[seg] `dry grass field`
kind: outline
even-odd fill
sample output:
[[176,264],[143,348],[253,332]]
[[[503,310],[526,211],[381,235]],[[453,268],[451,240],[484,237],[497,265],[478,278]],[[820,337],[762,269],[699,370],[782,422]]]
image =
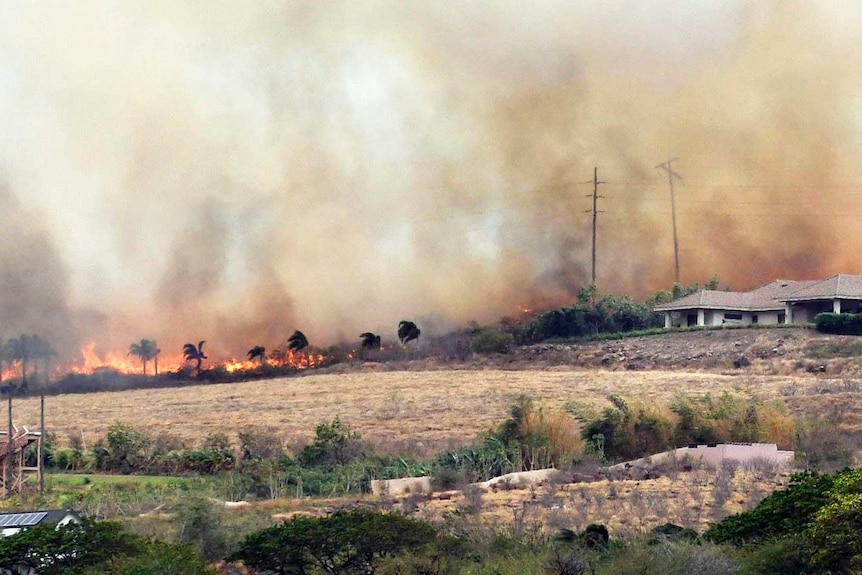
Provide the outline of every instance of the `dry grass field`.
[[[421,501],[418,505],[418,515],[435,521],[446,513],[473,506],[484,521],[492,525],[506,525],[528,528],[534,525],[551,530],[562,528],[582,530],[590,523],[598,522],[606,525],[615,537],[624,537],[642,533],[670,521],[702,532],[714,523],[731,514],[753,508],[766,496],[787,484],[790,474],[771,470],[713,470],[706,468],[683,472],[648,480],[608,480],[560,485],[550,483],[531,488],[469,495],[457,494],[450,500]],[[399,503],[404,509],[405,499]]]
[[[724,373],[668,371],[614,371],[552,368],[543,370],[506,370],[370,371],[336,374],[310,374],[303,377],[228,384],[210,384],[191,387],[51,396],[46,399],[46,425],[63,444],[70,435],[83,436],[87,444],[104,435],[111,422],[122,422],[152,433],[166,432],[193,442],[213,432],[224,432],[234,437],[238,431],[259,429],[276,430],[288,441],[301,441],[312,436],[318,423],[338,416],[379,446],[407,442],[419,452],[464,443],[503,420],[514,398],[525,393],[547,406],[556,407],[571,402],[603,408],[608,394],[615,393],[635,402],[666,402],[677,392],[696,395],[726,391],[789,400],[791,407],[823,411],[829,402],[840,401],[844,409],[862,413],[862,394],[844,380],[828,380],[812,375],[757,375],[740,371]],[[38,428],[38,399],[30,398],[15,401],[15,422],[33,428]],[[834,389],[835,393],[826,397],[823,389]]]

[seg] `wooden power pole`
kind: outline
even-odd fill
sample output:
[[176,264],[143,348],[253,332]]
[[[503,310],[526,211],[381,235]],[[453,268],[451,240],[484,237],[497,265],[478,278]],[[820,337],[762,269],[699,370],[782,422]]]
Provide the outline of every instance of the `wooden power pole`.
[[[593,191],[591,195],[592,199],[592,209],[586,212],[592,212],[592,267],[591,282],[592,286],[596,286],[596,255],[597,233],[597,215],[602,212],[597,209],[597,203],[598,199],[604,197],[598,195],[598,185],[605,183],[598,180],[597,171],[597,167],[594,167],[594,174],[592,182],[593,186]],[[586,197],[590,197],[589,193]]]
[[673,179],[676,178],[682,180],[680,175],[673,171],[671,163],[679,159],[675,157],[669,159],[665,162],[656,166],[657,169],[661,169],[666,171],[668,175],[669,186],[671,199],[673,234],[674,253],[675,271],[675,283],[680,285],[680,273],[679,252],[677,228]]

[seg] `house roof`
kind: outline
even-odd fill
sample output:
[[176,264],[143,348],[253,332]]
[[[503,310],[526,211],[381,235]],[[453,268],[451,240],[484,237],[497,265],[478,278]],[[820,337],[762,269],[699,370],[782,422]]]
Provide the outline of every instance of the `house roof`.
[[738,309],[747,308],[750,300],[750,294],[742,292],[726,292],[714,290],[701,290],[701,291],[682,297],[667,303],[656,306],[653,310],[660,311],[670,311],[683,309],[700,308],[729,309]]
[[783,303],[788,295],[807,288],[817,283],[819,280],[775,280],[769,284],[748,292],[752,295],[751,306],[751,311],[762,310],[772,310],[776,309],[780,310],[784,309]]
[[746,311],[784,310],[784,296],[819,282],[816,281],[776,280],[768,284],[747,292],[740,292],[709,290],[702,290],[698,292],[655,307],[654,311],[673,311],[698,308]]
[[778,298],[782,301],[799,301],[829,299],[862,299],[862,275],[838,274],[821,281],[812,282],[807,286]]
[[61,509],[46,510],[30,511],[12,513],[0,513],[0,529],[20,527],[30,527],[42,524],[56,525],[69,515],[73,516],[74,520],[80,522],[81,518],[74,511]]

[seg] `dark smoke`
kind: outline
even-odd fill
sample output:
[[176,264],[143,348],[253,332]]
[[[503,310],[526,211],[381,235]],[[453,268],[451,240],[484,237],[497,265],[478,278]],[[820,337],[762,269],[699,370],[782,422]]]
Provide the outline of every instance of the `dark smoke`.
[[716,275],[736,289],[778,278],[813,278],[862,271],[858,256],[862,106],[859,27],[862,10],[855,2],[744,1],[707,4],[615,2],[582,9],[561,0],[530,2],[408,3],[380,0],[373,2],[293,2],[246,5],[158,2],[140,6],[46,5],[14,1],[0,7],[0,162],[8,177],[2,203],[0,333],[39,332],[69,353],[91,339],[103,350],[124,351],[132,341],[154,337],[167,355],[178,355],[183,342],[205,339],[214,357],[240,357],[254,344],[273,349],[299,328],[315,346],[373,331],[392,341],[400,318],[411,317],[427,332],[569,302],[590,277],[590,177],[599,165],[600,193],[598,284],[600,291],[644,295],[673,283],[673,263],[667,179],[653,166],[674,155],[684,180],[677,184],[683,282],[703,282]]

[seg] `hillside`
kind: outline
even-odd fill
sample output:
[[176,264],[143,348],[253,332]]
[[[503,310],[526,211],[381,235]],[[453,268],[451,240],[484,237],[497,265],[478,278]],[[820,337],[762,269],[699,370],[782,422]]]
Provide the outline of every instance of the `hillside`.
[[813,330],[801,328],[771,329],[743,329],[689,331],[574,344],[560,343],[540,344],[521,349],[514,355],[510,364],[514,366],[559,365],[637,370],[725,370],[746,368],[746,372],[762,374],[824,373],[828,375],[862,377],[862,338],[821,334]]
[[[422,454],[468,441],[505,418],[513,398],[525,393],[553,407],[576,403],[582,408],[604,408],[608,393],[647,403],[666,402],[679,390],[694,395],[730,391],[786,401],[791,410],[829,414],[840,408],[846,415],[841,422],[849,431],[862,426],[862,403],[855,378],[862,362],[858,356],[845,357],[862,344],[852,338],[820,335],[803,329],[761,330],[752,329],[669,334],[584,344],[545,344],[522,348],[508,355],[482,357],[456,364],[429,359],[408,362],[343,364],[297,377],[238,383],[53,396],[47,399],[47,425],[55,430],[61,443],[84,434],[85,443],[103,435],[111,423],[121,421],[153,433],[167,433],[193,442],[216,431],[235,437],[240,430],[275,430],[290,442],[301,442],[312,435],[317,424],[339,416],[370,440],[383,445],[407,444]],[[16,400],[16,420],[35,428],[38,421],[38,399]]]

